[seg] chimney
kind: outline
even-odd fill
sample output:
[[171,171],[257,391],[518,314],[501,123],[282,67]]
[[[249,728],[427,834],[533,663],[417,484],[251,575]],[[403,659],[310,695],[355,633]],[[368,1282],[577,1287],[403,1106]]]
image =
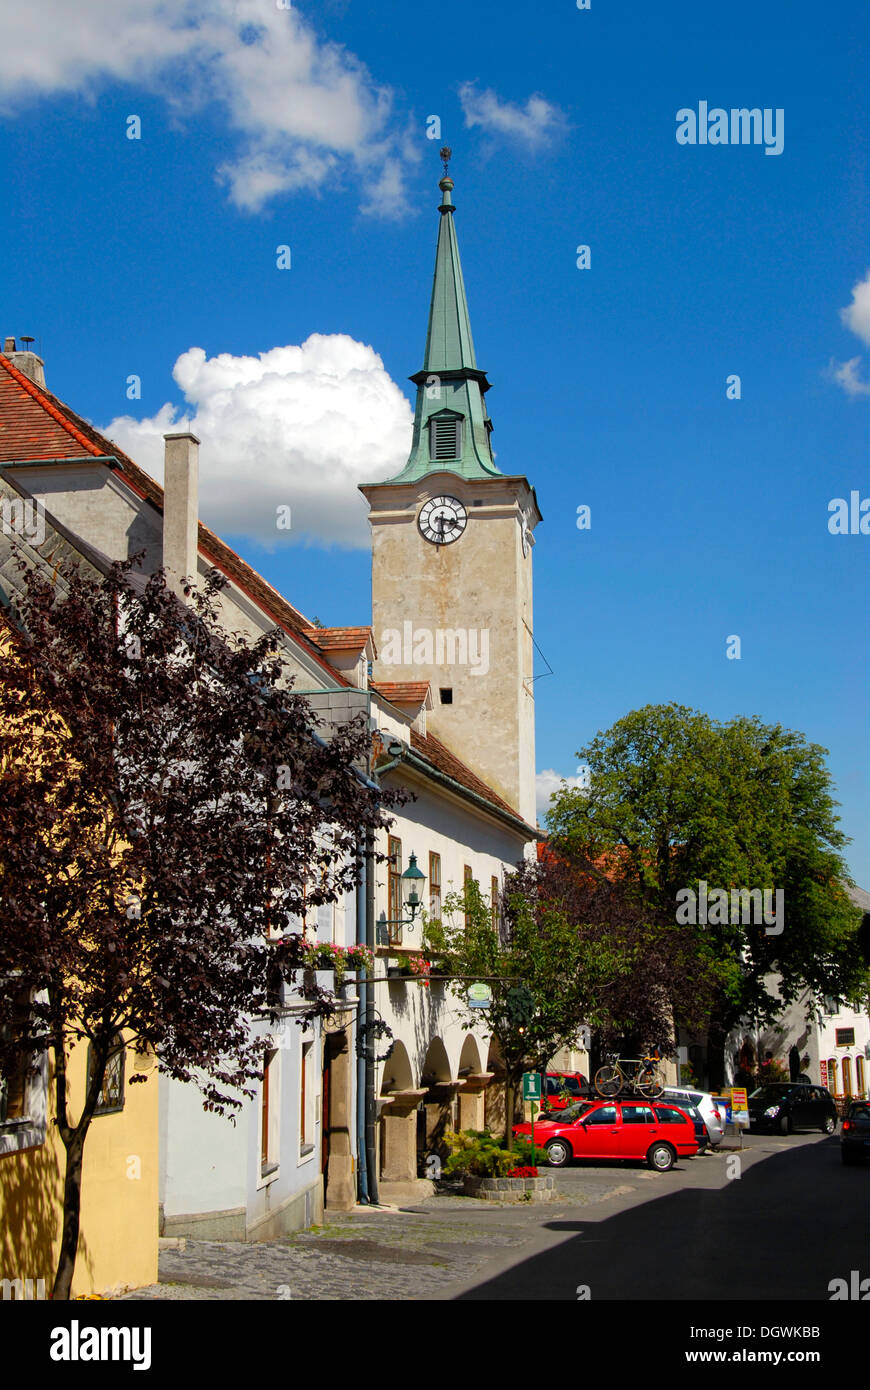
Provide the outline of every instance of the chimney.
[[198,532],[198,454],[200,441],[191,433],[165,434],[165,462],[163,528],[163,566],[166,572],[167,583],[174,592],[182,596],[181,580],[186,577],[197,582]]
[[45,388],[44,360],[31,350],[28,345],[34,341],[33,337],[23,336],[22,341],[26,346],[21,351],[16,350],[16,341],[14,337],[6,337],[4,343],[4,353],[19,371],[40,387]]

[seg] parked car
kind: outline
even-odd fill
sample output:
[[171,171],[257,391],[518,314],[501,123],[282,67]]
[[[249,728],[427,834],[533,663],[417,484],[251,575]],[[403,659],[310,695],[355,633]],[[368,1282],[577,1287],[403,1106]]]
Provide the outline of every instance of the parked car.
[[766,1083],[752,1092],[748,1099],[750,1130],[775,1130],[787,1135],[797,1129],[819,1128],[825,1134],[834,1134],[838,1117],[834,1100],[827,1088],[803,1083]]
[[666,1087],[661,1098],[671,1100],[681,1107],[694,1106],[699,1111],[705,1124],[708,1141],[713,1146],[720,1144],[725,1134],[725,1128],[720,1111],[711,1093],[703,1092],[693,1088]]
[[723,1097],[712,1096],[713,1102],[718,1114],[724,1136],[728,1120],[729,1101]]
[[698,1148],[698,1154],[704,1153],[710,1148],[709,1135],[705,1121],[699,1109],[694,1104],[674,1097],[665,1092],[661,1098],[662,1101],[670,1101],[689,1117],[693,1124]]
[[580,1072],[548,1072],[543,1076],[542,1100],[544,1109],[548,1111],[562,1110],[567,1106],[591,1094],[587,1078]]
[[844,1164],[853,1164],[870,1160],[870,1101],[852,1101],[843,1120],[841,1132],[841,1159]]
[[[601,1160],[645,1160],[652,1169],[662,1172],[669,1170],[679,1157],[693,1157],[699,1149],[693,1122],[679,1106],[658,1102],[598,1100],[570,1106],[556,1117],[543,1118],[535,1123],[535,1143],[546,1149],[549,1164],[554,1167],[566,1167],[574,1158]],[[527,1123],[514,1126],[514,1133],[529,1136],[531,1126]]]

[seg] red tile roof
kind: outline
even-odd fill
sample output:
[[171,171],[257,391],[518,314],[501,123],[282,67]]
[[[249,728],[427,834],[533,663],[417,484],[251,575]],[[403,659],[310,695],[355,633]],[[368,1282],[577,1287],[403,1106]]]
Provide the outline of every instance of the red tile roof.
[[404,704],[422,706],[426,699],[431,685],[428,681],[414,682],[396,682],[372,681],[370,686],[392,703],[399,705]]
[[0,460],[5,462],[35,459],[51,459],[79,457],[83,454],[98,455],[101,451],[64,415],[62,406],[43,388],[38,387],[4,355],[0,354],[0,412]]
[[370,639],[374,645],[373,633],[371,627],[320,627],[312,626],[307,629],[306,636],[324,651],[362,651]]

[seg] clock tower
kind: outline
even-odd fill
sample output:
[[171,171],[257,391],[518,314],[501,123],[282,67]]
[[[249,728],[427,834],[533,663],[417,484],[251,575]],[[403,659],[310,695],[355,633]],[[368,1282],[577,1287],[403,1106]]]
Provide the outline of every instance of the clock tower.
[[393,479],[360,487],[369,503],[373,542],[372,573],[373,630],[377,652],[373,678],[378,682],[430,682],[434,709],[427,717],[427,732],[441,741],[528,822],[535,824],[535,780],[532,612],[532,535],[541,518],[534,490],[524,476],[500,472],[491,445],[492,427],[486,397],[491,385],[476,361],[454,222],[453,181],[446,170],[450,151],[445,149],[435,270],[423,366],[411,379],[418,388],[412,442],[408,463]]

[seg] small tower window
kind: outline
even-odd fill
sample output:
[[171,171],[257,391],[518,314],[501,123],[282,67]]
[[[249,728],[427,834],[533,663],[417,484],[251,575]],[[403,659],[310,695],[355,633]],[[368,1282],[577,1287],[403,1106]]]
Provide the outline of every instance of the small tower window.
[[440,696],[440,703],[443,705],[451,705],[453,702],[453,688],[440,688],[439,694]]
[[461,457],[462,435],[462,417],[447,415],[438,415],[430,419],[430,458],[434,460],[453,460]]

